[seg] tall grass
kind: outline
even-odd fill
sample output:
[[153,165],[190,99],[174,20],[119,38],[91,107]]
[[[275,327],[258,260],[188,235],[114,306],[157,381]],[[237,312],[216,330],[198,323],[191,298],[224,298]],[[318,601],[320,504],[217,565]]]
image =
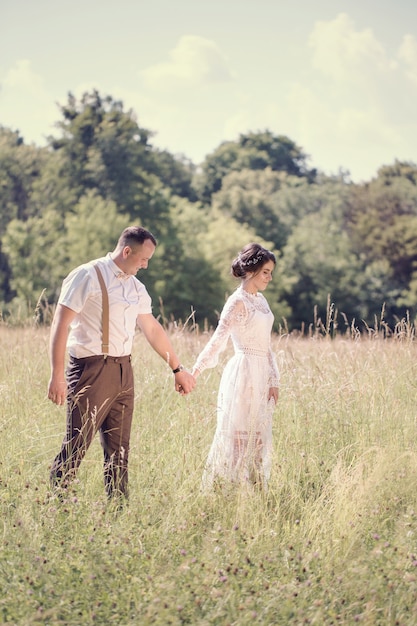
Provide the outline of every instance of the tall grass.
[[[139,334],[135,341],[133,365],[136,379],[136,404],[130,464],[130,504],[119,512],[106,503],[102,481],[100,444],[97,438],[82,465],[75,490],[65,503],[48,498],[48,469],[61,443],[65,422],[64,409],[53,406],[45,397],[50,368],[47,353],[48,331],[43,328],[19,329],[0,326],[0,497],[1,523],[0,562],[0,622],[5,624],[102,625],[175,625],[324,624],[409,625],[417,623],[417,565],[416,346],[412,332],[398,332],[386,339],[376,332],[362,338],[354,333],[330,340],[328,333],[314,333],[307,339],[284,335],[273,338],[282,376],[282,385],[274,423],[274,461],[268,493],[239,489],[205,495],[200,492],[201,473],[215,427],[216,396],[222,365],[201,375],[194,393],[182,399],[173,389],[172,375]],[[175,328],[171,335],[184,363],[190,367],[208,336]]]

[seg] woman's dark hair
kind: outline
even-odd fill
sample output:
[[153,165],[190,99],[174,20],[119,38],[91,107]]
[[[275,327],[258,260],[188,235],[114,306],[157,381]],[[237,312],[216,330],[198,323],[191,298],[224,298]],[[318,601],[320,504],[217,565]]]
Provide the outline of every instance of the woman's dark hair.
[[274,254],[257,243],[249,243],[239,253],[237,257],[232,261],[231,270],[232,275],[238,278],[244,278],[251,273],[257,273],[269,260],[276,264],[276,259]]
[[146,240],[150,240],[156,247],[157,241],[153,234],[149,231],[139,226],[130,226],[125,228],[121,234],[118,241],[118,247],[122,247],[129,246],[133,248],[137,245],[143,244]]

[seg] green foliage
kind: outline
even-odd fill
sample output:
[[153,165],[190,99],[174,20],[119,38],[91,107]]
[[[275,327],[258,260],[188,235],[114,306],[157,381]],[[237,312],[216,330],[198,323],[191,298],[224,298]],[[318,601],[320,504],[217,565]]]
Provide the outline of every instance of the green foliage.
[[363,302],[361,302],[361,283],[357,280],[361,275],[362,264],[350,249],[350,242],[346,233],[341,231],[337,222],[321,213],[306,216],[294,230],[283,253],[285,272],[291,284],[291,290],[286,296],[292,311],[292,321],[299,325],[313,322],[313,315],[316,307],[319,316],[325,320],[328,297],[331,296],[332,302],[343,303],[342,313],[351,321],[359,311],[366,319],[368,312],[363,310]]
[[[184,282],[183,291],[191,301],[197,323],[201,324],[207,320],[212,325],[216,325],[226,298],[240,283],[231,276],[231,263],[241,248],[250,241],[256,241],[269,248],[273,247],[272,243],[258,236],[254,230],[246,225],[238,223],[231,217],[215,208],[209,208],[200,204],[192,204],[184,200],[177,200],[172,202],[171,219],[177,226],[184,250],[187,266],[181,274],[181,278]],[[285,282],[280,273],[279,263],[274,273],[274,279],[268,290],[268,300],[274,313],[277,324],[289,315],[289,309],[282,301],[283,286]]]
[[153,186],[153,175],[156,169],[149,140],[151,133],[138,125],[132,111],[125,112],[122,103],[114,100],[109,96],[102,98],[96,90],[91,93],[85,93],[79,102],[69,93],[67,105],[60,107],[63,119],[57,126],[62,131],[62,137],[58,139],[51,139],[51,145],[55,151],[64,155],[62,172],[63,182],[66,186],[76,189],[79,197],[90,189],[94,189],[105,199],[115,202],[120,212],[136,217],[139,205],[143,213],[146,205],[148,221],[152,223],[155,217],[150,214],[148,196]]
[[73,267],[104,255],[115,248],[120,232],[125,228],[127,221],[126,217],[118,212],[114,201],[107,201],[97,195],[95,191],[91,191],[81,198],[73,213],[68,213],[65,219],[65,240],[61,242],[66,251],[65,266],[61,269],[67,274]]
[[48,209],[41,217],[33,217],[26,221],[14,220],[10,222],[3,240],[4,249],[14,269],[11,285],[18,295],[18,300],[33,308],[41,295],[45,292],[50,303],[57,300],[63,278],[73,267],[105,254],[115,246],[118,236],[126,223],[126,218],[122,215],[118,214],[114,203],[105,201],[93,192],[89,192],[63,220],[57,212]]
[[386,313],[390,320],[406,315],[406,306],[414,316],[417,312],[414,287],[417,268],[417,167],[407,164],[401,164],[397,162],[394,166],[381,168],[378,177],[369,183],[352,189],[349,201],[348,220],[348,230],[354,250],[363,257],[365,264],[373,266],[387,264],[386,283],[384,290]]
[[[175,225],[175,239],[171,239],[171,248],[165,250],[165,244],[157,248],[157,256],[164,262],[164,266],[155,278],[155,291],[159,294],[165,319],[184,320],[191,314],[195,322],[202,323],[206,320],[213,324],[216,319],[216,312],[223,300],[224,286],[218,266],[213,263],[213,259],[207,256],[201,245],[201,241],[207,233],[208,222],[205,211],[201,205],[192,204],[188,200],[175,197],[171,199],[169,223]],[[171,263],[165,262],[169,252]]]
[[156,149],[152,152],[155,163],[156,173],[163,185],[171,190],[173,194],[182,197],[187,198],[191,201],[196,201],[197,197],[196,193],[192,186],[192,181],[196,168],[192,162],[181,155],[175,157],[166,150],[160,150]]
[[32,146],[26,146],[17,132],[13,132],[0,126],[0,204],[1,208],[0,217],[0,233],[3,233],[10,219],[26,219],[32,215],[30,208],[30,198],[33,187],[40,175],[45,162],[46,151]]
[[[45,152],[44,166],[28,194],[29,213],[15,210],[15,219],[7,218],[8,228],[3,240],[7,254],[5,260],[11,267],[10,287],[18,301],[37,302],[39,288],[47,289],[51,299],[56,299],[59,292],[58,286],[73,261],[77,265],[93,255],[95,250],[101,255],[113,247],[121,230],[131,222],[143,224],[158,235],[174,230],[169,225],[169,198],[156,172],[162,168],[163,158],[157,160],[148,141],[150,133],[137,125],[132,112],[124,113],[122,104],[109,97],[103,98],[95,91],[90,94],[86,93],[78,103],[70,93],[67,105],[60,108],[64,119],[57,125],[63,133],[60,139],[50,139],[50,150]],[[177,164],[178,178],[186,169]],[[52,253],[42,258],[42,253],[46,248]],[[53,218],[54,228],[49,227]],[[170,162],[172,171],[175,164]]]
[[[103,98],[97,91],[84,94],[79,102],[69,93],[67,105],[60,107],[63,119],[57,126],[63,132],[59,139],[50,138],[51,146],[59,160],[59,178],[55,180],[58,188],[71,189],[76,196],[76,202],[91,189],[103,199],[114,203],[119,213],[127,217],[130,222],[139,222],[154,232],[163,231],[165,222],[168,218],[168,204],[164,184],[171,175],[176,177],[172,182],[174,192],[186,190],[187,176],[189,181],[191,176],[181,162],[153,151],[149,141],[152,133],[139,126],[132,111],[125,112],[122,103],[107,96]],[[165,182],[159,178],[158,174],[165,177]]]
[[263,132],[253,132],[240,135],[239,144],[242,149],[239,160],[241,169],[248,167],[251,169],[264,169],[268,167],[275,171],[282,171],[286,172],[290,175],[300,176],[308,173],[314,176],[315,172],[307,172],[306,163],[306,156],[294,141],[283,135],[275,136],[267,130]]
[[349,193],[349,187],[329,178],[318,185],[310,185],[295,189],[294,199],[300,198],[300,191],[303,197],[303,216],[293,228],[283,251],[284,272],[291,285],[286,297],[292,311],[292,321],[299,325],[313,322],[314,312],[324,319],[329,295],[336,306],[343,305],[341,311],[351,320],[359,314],[366,316],[361,297],[362,289],[362,262],[352,250],[348,234],[344,228],[345,206]]
[[152,147],[152,132],[140,126],[132,110],[124,110],[123,103],[94,90],[77,99],[70,92],[66,103],[59,107],[58,135],[50,138],[46,148],[25,145],[19,133],[0,127],[0,304],[2,316],[9,311],[27,312],[30,318],[40,297],[51,307],[56,301],[63,276],[75,265],[111,250],[122,228],[135,222],[151,230],[160,242],[148,270],[140,275],[150,291],[156,312],[167,322],[185,320],[193,313],[199,324],[215,325],[226,296],[236,285],[229,272],[230,264],[238,250],[249,241],[259,241],[275,252],[278,260],[268,295],[278,327],[304,328],[326,314],[329,297],[342,325],[363,320],[363,329],[374,322],[383,310],[385,322],[393,328],[400,320],[417,316],[417,165],[399,161],[381,167],[373,181],[359,185],[351,184],[343,173],[329,178],[308,167],[308,157],[298,145],[286,136],[267,131],[242,133],[236,141],[223,142],[198,168],[185,157]]
[[237,142],[223,142],[211,155],[207,156],[201,167],[201,172],[196,176],[195,185],[201,199],[205,202],[210,202],[212,195],[221,189],[223,180],[226,175],[234,171],[239,171],[247,169],[258,170],[269,168],[274,171],[280,171],[297,176],[307,176],[309,180],[313,180],[316,174],[315,170],[308,171],[306,163],[306,156],[302,151],[292,140],[285,136],[274,136],[269,130],[259,133],[241,134]]
[[232,218],[240,224],[245,224],[256,231],[256,237],[266,237],[272,242],[275,250],[282,250],[292,230],[301,217],[303,211],[304,195],[309,192],[309,185],[305,179],[289,176],[285,173],[273,171],[268,167],[262,170],[245,169],[227,174],[223,180],[221,190],[213,195],[212,204],[215,209]]
[[5,254],[1,239],[5,232],[8,224],[12,220],[24,220],[29,218],[32,214],[30,198],[32,191],[41,172],[45,159],[45,151],[32,146],[25,146],[23,141],[18,132],[13,132],[0,126],[0,300],[10,300],[14,294],[10,279],[10,269],[9,260]]
[[21,302],[25,302],[33,309],[44,290],[56,280],[62,271],[61,263],[63,256],[63,251],[60,242],[60,233],[64,233],[64,227],[60,215],[52,211],[48,211],[41,217],[32,217],[25,221],[13,220],[9,223],[6,234],[3,238],[3,244],[4,250],[8,257],[10,265],[13,269],[13,274],[10,283],[18,298]]
[[386,184],[389,185],[392,181],[393,183],[395,178],[404,178],[410,181],[413,185],[417,185],[417,168],[415,164],[411,162],[403,162],[396,159],[393,165],[385,165],[381,167],[378,171],[378,178]]

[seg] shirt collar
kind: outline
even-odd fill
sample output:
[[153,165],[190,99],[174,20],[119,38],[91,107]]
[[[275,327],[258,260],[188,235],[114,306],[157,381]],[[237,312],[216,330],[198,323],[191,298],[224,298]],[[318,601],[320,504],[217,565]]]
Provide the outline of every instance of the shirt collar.
[[117,279],[122,280],[126,280],[132,276],[128,274],[127,274],[121,270],[113,260],[110,255],[112,254],[109,252],[106,257],[107,260],[110,268]]

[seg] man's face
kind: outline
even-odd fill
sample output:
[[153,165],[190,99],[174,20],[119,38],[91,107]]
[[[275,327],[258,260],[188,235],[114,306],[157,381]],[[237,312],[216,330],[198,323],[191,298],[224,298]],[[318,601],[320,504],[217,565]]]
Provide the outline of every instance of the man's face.
[[135,249],[128,246],[124,249],[124,257],[123,261],[124,263],[123,271],[127,274],[136,275],[140,269],[147,269],[149,260],[153,257],[155,246],[149,238],[142,244],[135,246]]

